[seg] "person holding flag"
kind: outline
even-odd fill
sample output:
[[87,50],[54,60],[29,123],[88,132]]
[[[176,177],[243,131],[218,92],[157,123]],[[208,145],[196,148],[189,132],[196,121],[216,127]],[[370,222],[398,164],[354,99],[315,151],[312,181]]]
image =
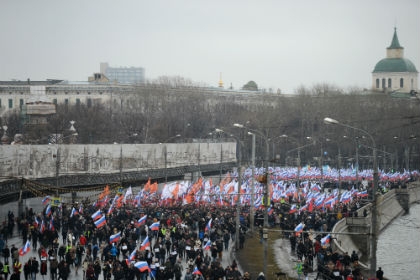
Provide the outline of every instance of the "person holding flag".
[[303,229],[305,226],[305,224],[301,222],[299,225],[297,225],[294,231],[296,232],[296,236],[299,236],[302,231],[303,233]]
[[105,216],[102,216],[101,218],[94,222],[95,226],[99,229],[100,228],[106,224],[106,220]]
[[150,269],[147,262],[145,261],[139,261],[134,264],[134,267],[138,269],[140,272],[144,272],[146,271],[150,272]]
[[110,236],[109,244],[110,242],[110,244],[115,243],[116,243],[120,240],[121,236],[121,232],[119,232],[115,234]]
[[212,222],[212,218],[211,218],[206,225],[205,230],[205,232],[210,232],[211,230]]
[[140,246],[140,250],[145,250],[149,248],[150,247],[150,243],[149,238],[147,235],[146,237],[143,241]]
[[30,242],[31,241],[27,240],[23,248],[19,249],[19,255],[22,256],[26,255],[30,250]]
[[102,217],[102,213],[101,210],[96,211],[92,216],[91,216],[94,221],[95,221],[101,218]]
[[321,239],[321,245],[324,246],[328,245],[330,242],[331,238],[330,234],[327,234],[326,236]]
[[137,222],[136,226],[139,227],[146,224],[147,219],[147,215],[145,215],[141,217]]

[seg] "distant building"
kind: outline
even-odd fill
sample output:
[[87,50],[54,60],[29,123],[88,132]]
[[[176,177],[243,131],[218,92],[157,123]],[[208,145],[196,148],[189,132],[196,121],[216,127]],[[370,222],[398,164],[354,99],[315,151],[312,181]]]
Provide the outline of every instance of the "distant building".
[[104,74],[100,73],[94,73],[93,76],[88,77],[88,82],[91,83],[107,83],[111,82],[109,80]]
[[108,63],[100,63],[100,73],[104,74],[110,82],[116,82],[122,84],[141,84],[145,82],[145,69],[141,67],[109,67]]
[[408,93],[413,91],[417,91],[418,87],[418,72],[414,64],[408,59],[404,57],[404,48],[400,45],[397,34],[396,28],[395,27],[391,45],[386,50],[386,57],[377,63],[372,73],[372,90],[377,91]]

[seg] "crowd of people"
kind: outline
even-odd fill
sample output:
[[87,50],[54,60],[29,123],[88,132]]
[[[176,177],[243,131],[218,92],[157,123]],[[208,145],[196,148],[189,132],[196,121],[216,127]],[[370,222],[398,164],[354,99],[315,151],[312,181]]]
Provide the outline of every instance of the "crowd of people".
[[[204,279],[249,279],[249,272],[242,275],[235,260],[225,268],[221,262],[230,245],[236,238],[240,238],[242,245],[245,240],[245,227],[240,227],[239,237],[236,233],[236,227],[234,221],[235,211],[229,207],[213,207],[190,205],[175,205],[163,207],[151,204],[141,207],[125,204],[110,213],[107,208],[101,210],[106,219],[106,223],[98,227],[92,215],[99,209],[91,203],[83,202],[83,208],[77,203],[50,208],[51,214],[46,208],[39,214],[28,208],[22,217],[15,218],[11,211],[9,220],[3,227],[0,248],[4,261],[0,266],[5,271],[7,265],[12,264],[8,273],[3,273],[1,279],[6,279],[10,273],[11,279],[21,279],[21,273],[25,280],[34,280],[37,274],[43,276],[48,274],[51,280],[66,280],[72,271],[82,279],[92,280],[103,279],[125,280],[138,279]],[[23,247],[28,240],[32,250],[38,252],[38,258],[30,258],[23,264],[19,263],[23,258],[19,253],[18,248]],[[12,236],[15,223],[22,242],[9,247],[7,240]],[[136,264],[147,264],[144,270]],[[156,223],[160,224],[157,229],[150,227]],[[138,224],[143,218],[145,223]],[[73,209],[79,209],[76,215]]]
[[[239,233],[235,224],[236,208],[229,206],[175,203],[163,206],[156,202],[140,205],[121,203],[117,208],[114,203],[121,198],[122,194],[111,201],[105,201],[102,205],[88,200],[78,203],[62,204],[54,207],[46,206],[40,213],[27,208],[21,217],[16,217],[9,211],[8,221],[4,223],[1,230],[0,251],[3,257],[2,274],[3,279],[20,279],[22,273],[25,280],[35,280],[37,273],[44,277],[48,273],[51,280],[67,280],[71,271],[87,280],[108,279],[121,280],[144,279],[225,279],[229,280],[250,279],[249,273],[241,273],[235,260],[224,268],[221,261],[229,248],[229,244],[239,238],[240,249],[244,247],[246,232],[250,224],[249,207],[243,206],[241,213]],[[357,197],[349,203],[338,203],[331,208],[317,209],[299,209],[308,203],[297,196],[290,196],[270,205],[273,210],[268,215],[269,227],[283,229],[290,241],[292,252],[296,254],[299,261],[295,269],[299,277],[315,270],[314,264],[316,260],[319,277],[349,276],[353,279],[362,279],[357,258],[331,251],[331,247],[320,243],[327,234],[319,234],[314,237],[308,235],[307,231],[329,232],[339,219],[357,214],[357,210],[363,206],[363,200]],[[23,246],[29,241],[32,250],[38,252],[38,258],[31,258],[22,264],[18,248]],[[10,249],[7,240],[13,235],[15,224],[23,244],[13,244]],[[256,227],[262,226],[265,209],[256,209],[254,221]],[[298,234],[295,229],[300,224],[305,224],[305,232]],[[261,272],[257,280],[266,279]],[[291,209],[291,205],[298,204],[298,209]],[[105,222],[99,223],[101,217]]]

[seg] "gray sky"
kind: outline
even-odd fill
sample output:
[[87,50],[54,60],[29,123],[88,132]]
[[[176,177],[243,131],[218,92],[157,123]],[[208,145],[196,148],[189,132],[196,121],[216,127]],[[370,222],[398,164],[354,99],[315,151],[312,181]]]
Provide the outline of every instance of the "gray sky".
[[396,25],[400,43],[405,49],[405,57],[409,59],[420,69],[420,0],[304,0],[276,1],[218,0],[205,1],[193,0],[135,0],[131,1],[97,0],[48,1],[44,0],[1,0],[0,5],[0,80],[21,79],[42,80],[54,78],[76,81],[87,81],[87,77],[98,71],[100,62],[107,62],[112,66],[133,66],[146,68],[146,79],[154,79],[163,75],[180,76],[216,87],[221,72],[225,86],[241,87],[250,80],[254,80],[260,87],[279,89],[289,94],[301,85],[310,87],[317,83],[329,83],[345,89],[350,86],[371,88],[371,73],[376,63],[386,55],[386,48],[390,45],[394,29]]

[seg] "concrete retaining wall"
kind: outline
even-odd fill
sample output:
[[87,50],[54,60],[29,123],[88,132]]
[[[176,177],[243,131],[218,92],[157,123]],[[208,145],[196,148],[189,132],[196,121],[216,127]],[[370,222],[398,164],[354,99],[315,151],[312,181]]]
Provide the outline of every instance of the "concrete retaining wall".
[[171,143],[159,144],[138,144],[90,145],[0,145],[0,176],[7,177],[22,177],[30,179],[53,177],[57,175],[76,174],[86,174],[111,173],[121,171],[138,171],[148,169],[155,169],[170,168],[182,166],[201,165],[236,162],[236,142],[223,142],[221,143],[189,143],[175,144]]
[[[335,238],[332,243],[333,249],[341,253],[346,252],[351,253],[354,249],[358,254],[362,261],[360,264],[367,269],[367,265],[363,263],[363,260],[367,259],[367,257],[369,246],[369,238],[368,234],[370,230],[371,218],[370,214],[365,218],[362,214],[364,209],[366,208],[370,211],[370,204],[358,210],[358,218],[347,218],[337,222],[332,231],[338,234],[332,234]],[[377,199],[378,223],[379,231],[381,231],[400,215],[405,212],[404,205],[401,205],[399,201],[399,190],[392,190],[384,195],[379,195]],[[409,203],[420,202],[420,182],[417,181],[410,184],[407,190],[409,197]]]

